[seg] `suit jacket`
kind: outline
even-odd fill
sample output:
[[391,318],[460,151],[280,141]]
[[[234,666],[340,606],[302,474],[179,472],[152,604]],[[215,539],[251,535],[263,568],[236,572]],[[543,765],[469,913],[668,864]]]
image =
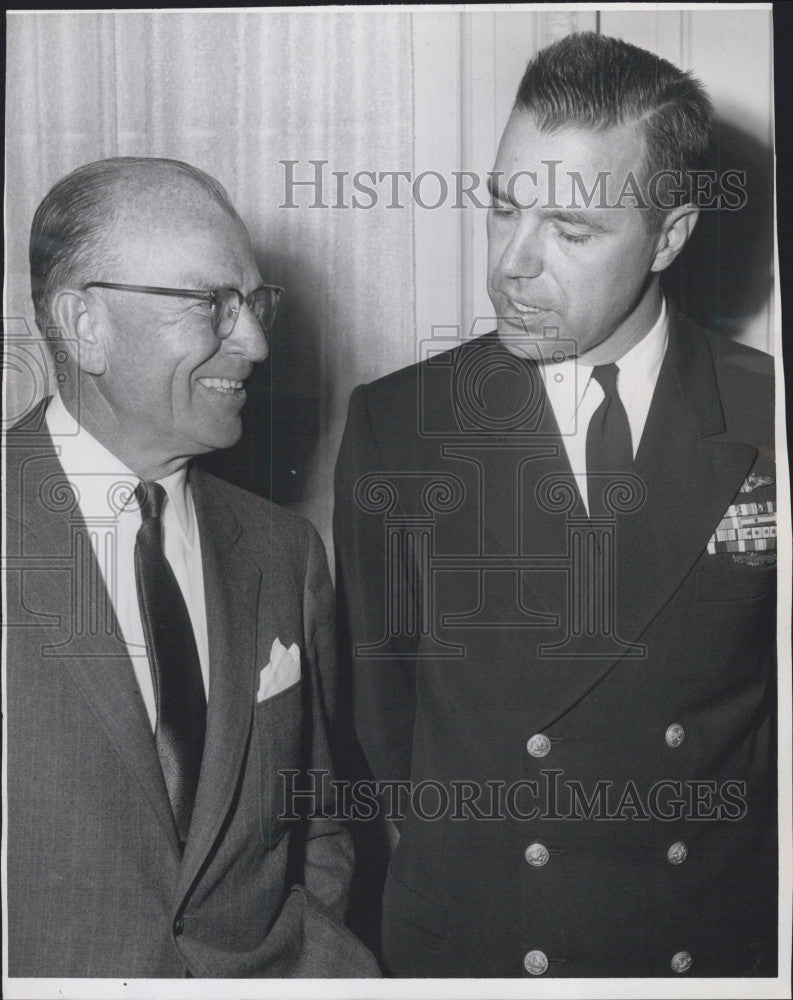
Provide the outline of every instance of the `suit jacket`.
[[[150,724],[84,524],[43,422],[44,404],[7,436],[6,505],[7,542],[8,930],[10,976],[202,977],[378,975],[371,956],[342,924],[352,862],[349,832],[330,820],[287,819],[280,769],[332,768],[339,717],[332,596],[323,546],[308,522],[194,468],[189,471],[202,549],[209,640],[210,678],[205,749],[189,837],[182,858]],[[257,705],[257,683],[275,637],[301,647],[301,681]]]
[[389,869],[383,902],[383,955],[393,974],[412,976],[732,976],[776,974],[775,552],[708,552],[709,541],[733,503],[766,503],[774,497],[772,365],[768,356],[700,331],[672,309],[669,343],[632,473],[611,491],[604,519],[590,519],[582,505],[537,367],[508,353],[492,333],[354,391],[337,468],[335,525],[340,623],[355,670],[356,732],[376,778],[412,781],[414,792]]

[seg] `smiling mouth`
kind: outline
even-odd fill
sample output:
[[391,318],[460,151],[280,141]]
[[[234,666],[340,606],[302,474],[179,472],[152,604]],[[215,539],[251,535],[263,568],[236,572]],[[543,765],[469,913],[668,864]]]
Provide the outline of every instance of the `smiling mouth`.
[[512,310],[521,315],[538,315],[547,311],[547,310],[534,306],[524,304],[512,299],[507,299]]
[[216,377],[203,377],[198,379],[199,383],[206,388],[227,395],[233,395],[243,390],[243,381]]

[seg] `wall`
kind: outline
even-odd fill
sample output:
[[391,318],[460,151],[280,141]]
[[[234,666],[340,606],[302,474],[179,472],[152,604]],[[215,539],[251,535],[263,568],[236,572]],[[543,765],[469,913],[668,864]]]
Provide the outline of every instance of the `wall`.
[[[352,387],[416,360],[437,326],[454,339],[492,326],[485,286],[485,210],[453,208],[453,196],[437,209],[419,207],[401,178],[396,208],[384,183],[372,208],[352,208],[352,175],[361,172],[436,172],[449,180],[461,169],[483,176],[490,168],[525,63],[539,48],[572,30],[599,30],[649,47],[702,77],[715,101],[720,119],[713,153],[720,165],[748,169],[750,200],[744,212],[703,219],[669,285],[691,314],[759,347],[771,349],[772,117],[770,13],[763,9],[628,12],[613,6],[600,11],[563,9],[318,11],[27,13],[7,16],[6,311],[11,346],[5,364],[6,420],[13,421],[48,391],[47,360],[33,329],[26,256],[30,220],[41,197],[58,178],[81,163],[112,155],[157,155],[189,160],[220,178],[249,226],[263,276],[288,288],[268,360],[252,384],[243,441],[210,463],[220,474],[309,515],[329,544],[334,460]],[[315,189],[297,187],[289,209],[282,160],[295,160],[294,179],[312,178],[311,161],[324,161],[322,207],[313,207]],[[430,182],[423,196],[432,203]]]
[[[572,31],[596,30],[648,49],[694,73],[705,85],[715,105],[717,124],[710,161],[714,168],[747,170],[749,194],[746,208],[738,213],[702,216],[695,236],[667,284],[691,316],[760,349],[772,352],[773,110],[771,13],[767,10],[625,10],[616,5],[599,10],[483,12],[427,15],[413,20],[414,47],[426,57],[415,62],[416,160],[423,164],[440,163],[448,171],[466,169],[482,174],[490,169],[525,65],[534,52]],[[492,327],[491,308],[486,291],[485,211],[416,210],[417,332],[419,339],[427,337],[434,326],[459,325],[462,336]],[[435,115],[420,101],[424,93],[441,108],[450,125],[441,131],[435,127]],[[438,51],[455,72],[438,74]],[[431,271],[433,281],[422,284],[421,273]]]

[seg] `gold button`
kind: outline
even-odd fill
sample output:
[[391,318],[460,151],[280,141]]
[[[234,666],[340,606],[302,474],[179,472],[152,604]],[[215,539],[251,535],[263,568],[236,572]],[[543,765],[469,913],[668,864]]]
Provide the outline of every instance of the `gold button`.
[[551,748],[551,743],[549,738],[543,734],[534,734],[527,742],[527,750],[530,755],[537,758],[544,757],[548,754]]
[[544,866],[548,861],[550,856],[547,848],[543,844],[535,843],[526,848],[525,857],[529,865],[536,867]]
[[665,738],[667,745],[671,748],[676,748],[680,746],[685,739],[685,729],[680,723],[673,723],[666,730]]
[[682,842],[676,842],[667,849],[667,860],[670,864],[677,865],[682,864],[686,859],[688,855],[688,850],[686,844]]
[[544,952],[537,950],[532,950],[525,955],[524,960],[524,966],[528,972],[532,975],[538,976],[544,974],[548,968],[548,959]]
[[683,974],[687,972],[692,965],[693,961],[691,954],[687,951],[680,951],[673,956],[670,963],[672,971],[677,974]]

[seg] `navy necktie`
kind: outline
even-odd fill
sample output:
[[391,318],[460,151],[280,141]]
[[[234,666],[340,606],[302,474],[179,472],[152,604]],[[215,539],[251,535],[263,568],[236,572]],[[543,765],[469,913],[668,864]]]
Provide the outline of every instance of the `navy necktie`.
[[187,607],[179,585],[163,551],[161,515],[166,494],[161,484],[140,482],[134,493],[141,509],[142,523],[136,538],[134,559],[137,591],[146,646],[152,675],[156,704],[155,742],[182,848],[187,838],[199,779],[206,727],[206,701],[198,651]]
[[602,386],[604,398],[592,416],[587,432],[586,445],[587,475],[592,477],[588,483],[590,513],[599,513],[603,511],[602,495],[609,478],[616,479],[622,474],[631,471],[633,464],[633,453],[630,427],[625,409],[617,391],[618,365],[612,364],[593,367],[592,377]]

